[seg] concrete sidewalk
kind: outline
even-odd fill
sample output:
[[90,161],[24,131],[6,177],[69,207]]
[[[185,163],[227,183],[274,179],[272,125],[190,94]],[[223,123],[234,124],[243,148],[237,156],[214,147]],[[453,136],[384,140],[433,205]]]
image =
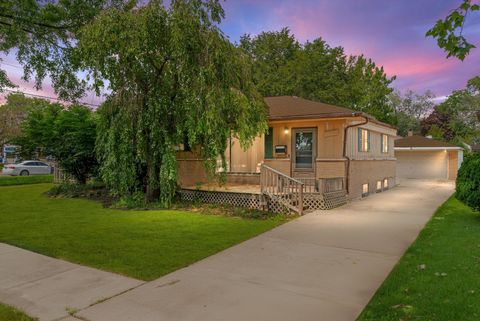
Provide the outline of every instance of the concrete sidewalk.
[[76,316],[92,321],[239,321],[330,321],[355,320],[396,263],[413,241],[434,212],[453,192],[455,186],[450,182],[417,181],[404,181],[396,188],[349,204],[335,210],[311,213],[264,234],[154,281],[143,285],[109,300],[79,311]]
[[0,302],[14,306],[24,311],[31,316],[38,317],[41,321],[60,320],[71,320],[66,309],[83,309],[102,300],[124,292],[145,283],[141,281],[63,261],[14,247],[0,242]]

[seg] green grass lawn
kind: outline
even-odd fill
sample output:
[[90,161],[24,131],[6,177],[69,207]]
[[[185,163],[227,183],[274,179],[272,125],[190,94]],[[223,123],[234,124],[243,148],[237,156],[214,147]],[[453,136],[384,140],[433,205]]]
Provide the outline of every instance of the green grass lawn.
[[83,199],[51,199],[43,194],[51,188],[53,184],[36,184],[4,187],[0,187],[0,241],[50,256],[60,258],[94,267],[119,273],[144,280],[151,280],[178,269],[266,231],[284,222],[284,218],[279,217],[263,220],[253,220],[215,215],[207,215],[181,210],[124,211],[103,208],[99,203]]
[[21,311],[18,310],[10,306],[6,305],[0,303],[0,320],[3,321],[33,321],[37,320],[36,318],[32,318],[27,315]]
[[53,175],[36,175],[32,176],[0,176],[0,186],[4,186],[21,185],[27,184],[48,183],[52,183],[53,181]]
[[409,249],[377,292],[358,320],[363,321],[397,321],[401,320],[406,321],[414,320],[423,321],[469,321],[480,320],[480,213],[474,211],[453,197],[442,205],[414,243]]

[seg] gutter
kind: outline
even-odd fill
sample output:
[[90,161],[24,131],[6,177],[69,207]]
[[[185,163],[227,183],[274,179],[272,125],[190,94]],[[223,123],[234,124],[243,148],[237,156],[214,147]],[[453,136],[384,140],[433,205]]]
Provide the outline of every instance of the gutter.
[[[348,129],[368,124],[369,120],[368,118],[363,115],[360,116],[363,117],[365,121],[361,123],[349,125],[344,128],[343,150],[343,157],[347,160],[346,163],[346,171],[345,175],[346,179],[346,191],[348,195],[349,193],[349,177],[350,159],[346,154],[346,149],[347,137]],[[352,113],[352,115],[357,116],[359,116],[354,114],[356,113]]]
[[420,150],[418,151],[426,150],[424,151],[433,150],[463,150],[463,148],[459,147],[395,147],[394,150],[402,151],[403,150],[413,150],[411,151]]
[[[336,118],[357,117],[361,117],[368,118],[363,112],[353,112],[349,113],[339,113],[317,114],[296,115],[280,116],[268,116],[268,121],[277,122],[283,121],[308,120],[323,119]],[[386,123],[379,121],[375,119],[369,118],[369,121],[370,122],[392,129],[396,129],[396,127]]]

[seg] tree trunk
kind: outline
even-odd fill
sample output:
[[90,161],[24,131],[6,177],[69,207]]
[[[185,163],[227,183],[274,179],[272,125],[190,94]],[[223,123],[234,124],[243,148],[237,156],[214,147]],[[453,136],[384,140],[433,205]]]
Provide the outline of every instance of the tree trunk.
[[147,173],[146,188],[145,195],[146,201],[147,203],[151,203],[157,201],[159,197],[160,193],[160,188],[155,186],[157,184],[153,183],[159,180],[156,177],[158,172],[156,170],[155,165],[150,162],[147,165]]

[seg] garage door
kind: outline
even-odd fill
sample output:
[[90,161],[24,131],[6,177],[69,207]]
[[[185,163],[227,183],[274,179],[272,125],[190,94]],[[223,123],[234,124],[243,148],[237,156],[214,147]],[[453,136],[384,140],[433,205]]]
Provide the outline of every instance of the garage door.
[[442,150],[440,151],[395,151],[395,155],[397,159],[397,177],[402,178],[413,178],[436,179],[446,179],[448,172],[448,155],[449,154]]

